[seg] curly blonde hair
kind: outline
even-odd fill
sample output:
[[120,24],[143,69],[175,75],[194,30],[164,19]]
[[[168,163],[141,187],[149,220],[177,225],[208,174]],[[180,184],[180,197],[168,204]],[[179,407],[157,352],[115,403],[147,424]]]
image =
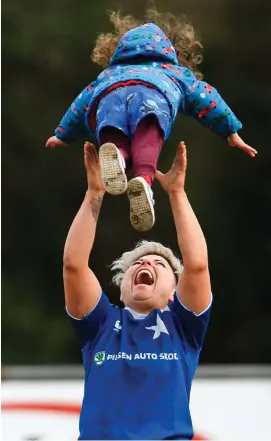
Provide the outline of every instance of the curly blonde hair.
[[109,13],[109,17],[114,27],[115,33],[110,33],[102,34],[98,36],[95,47],[91,56],[92,60],[104,69],[108,67],[111,58],[123,34],[147,22],[151,22],[157,25],[165,34],[174,46],[178,60],[180,65],[188,67],[195,75],[198,79],[202,79],[204,75],[196,68],[202,61],[203,57],[201,51],[203,47],[198,38],[197,33],[193,26],[187,22],[186,16],[176,17],[170,13],[160,13],[154,8],[146,10],[145,21],[141,23],[130,15],[122,16],[120,11]]

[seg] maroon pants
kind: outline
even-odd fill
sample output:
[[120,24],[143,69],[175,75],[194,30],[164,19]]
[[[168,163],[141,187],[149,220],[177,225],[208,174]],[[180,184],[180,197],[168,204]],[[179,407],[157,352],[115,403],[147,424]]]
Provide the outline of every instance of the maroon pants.
[[102,129],[100,133],[100,141],[101,145],[107,142],[111,142],[115,144],[122,154],[126,162],[127,170],[132,169],[134,177],[141,176],[148,177],[152,183],[156,170],[157,163],[162,147],[164,139],[164,135],[161,129],[157,119],[154,115],[150,115],[140,121],[132,138],[130,139],[121,131],[113,127],[109,126]]

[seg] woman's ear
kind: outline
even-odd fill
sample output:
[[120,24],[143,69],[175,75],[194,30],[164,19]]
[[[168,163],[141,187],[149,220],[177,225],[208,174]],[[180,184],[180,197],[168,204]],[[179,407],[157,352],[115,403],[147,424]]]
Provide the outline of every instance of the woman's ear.
[[174,287],[169,297],[169,301],[172,302],[174,301],[174,297],[177,287],[174,286]]
[[174,301],[174,293],[172,293],[169,298],[169,301],[172,302]]
[[123,294],[122,296],[123,289],[122,291],[123,278],[119,287],[120,289],[120,299],[123,303]]

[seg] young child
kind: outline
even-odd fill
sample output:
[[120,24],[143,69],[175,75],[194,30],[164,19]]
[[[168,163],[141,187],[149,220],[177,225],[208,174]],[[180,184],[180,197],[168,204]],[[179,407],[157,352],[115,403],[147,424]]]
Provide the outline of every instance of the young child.
[[[98,78],[83,90],[71,105],[52,137],[46,143],[46,147],[66,146],[90,132],[97,138],[100,147],[99,151],[102,179],[108,193],[115,195],[127,192],[130,203],[130,222],[137,231],[147,231],[153,226],[155,219],[153,194],[151,187],[155,175],[158,158],[165,140],[169,137],[171,129],[178,112],[195,117],[200,123],[227,139],[230,146],[239,148],[253,157],[257,154],[256,150],[244,143],[237,133],[243,127],[215,88],[200,80],[202,76],[197,70],[197,65],[203,60],[199,52],[202,47],[196,37],[194,28],[184,20],[176,18],[170,14],[160,14],[155,10],[148,10],[146,16],[148,23],[140,25],[130,16],[121,17],[119,13],[111,12],[110,19],[116,29],[114,34],[103,34],[98,37],[91,59],[104,68]],[[132,168],[134,178],[127,183],[126,173]]]

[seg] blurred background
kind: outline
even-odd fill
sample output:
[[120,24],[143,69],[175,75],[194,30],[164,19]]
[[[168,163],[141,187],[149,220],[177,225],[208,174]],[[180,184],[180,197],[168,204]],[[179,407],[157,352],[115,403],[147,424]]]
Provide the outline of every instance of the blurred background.
[[[83,199],[86,186],[83,158],[83,142],[79,142],[68,149],[46,150],[44,146],[75,96],[99,74],[99,67],[92,64],[90,56],[97,34],[112,30],[106,12],[121,6],[116,0],[101,0],[94,5],[89,1],[48,1],[43,2],[11,0],[2,4],[2,183],[2,337],[2,363],[63,363],[80,362],[81,358],[71,327],[64,310],[62,275],[62,253],[68,229]],[[166,4],[160,0],[156,3],[159,10],[176,14],[185,13],[200,31],[205,50],[203,69],[205,80],[216,87],[243,123],[242,137],[260,152],[254,161],[242,152],[229,149],[225,141],[202,127],[194,120],[180,116],[174,126],[171,138],[165,145],[158,166],[164,172],[171,164],[178,140],[184,139],[188,147],[187,193],[205,234],[208,244],[213,293],[215,299],[211,323],[201,359],[201,363],[271,363],[271,348],[265,345],[271,341],[270,311],[271,307],[270,267],[271,259],[271,181],[270,177],[271,151],[267,129],[270,118],[271,90],[268,79],[270,61],[267,55],[270,39],[271,5],[265,1],[204,0],[180,1],[168,0]],[[97,236],[90,263],[112,301],[119,303],[119,292],[112,286],[109,264],[124,251],[129,249],[141,238],[129,225],[128,201],[125,196],[118,198],[106,197],[99,220]],[[157,222],[153,230],[143,236],[147,239],[160,241],[178,251],[174,226],[167,197],[155,183]],[[142,19],[145,2],[124,0],[122,10]]]
[[[89,60],[92,48],[99,33],[112,30],[106,11],[118,9],[142,19],[145,6],[144,0],[131,1],[101,0],[97,2],[69,0],[37,2],[33,0],[6,0],[2,5],[2,284],[2,365],[62,365],[81,363],[81,356],[72,328],[65,314],[62,278],[62,256],[65,239],[72,221],[84,197],[86,182],[83,161],[83,140],[66,149],[46,150],[45,144],[73,99],[101,70]],[[177,15],[186,14],[199,31],[205,49],[202,69],[205,80],[216,87],[244,125],[240,133],[244,140],[258,150],[258,158],[252,159],[241,151],[229,149],[226,141],[203,128],[194,120],[180,116],[175,123],[170,140],[165,145],[158,166],[164,172],[170,167],[178,140],[184,139],[188,147],[187,193],[207,239],[214,300],[212,316],[201,358],[201,365],[238,364],[266,365],[271,363],[271,292],[270,281],[271,243],[270,229],[271,211],[271,150],[267,128],[270,120],[271,89],[269,85],[271,4],[265,0],[219,0],[166,0],[157,0],[156,5],[159,10]],[[119,304],[119,291],[112,286],[109,264],[124,251],[130,249],[141,237],[130,227],[127,197],[114,198],[107,196],[103,205],[90,264],[112,302]],[[157,223],[144,239],[160,241],[178,252],[174,225],[167,197],[155,183]]]

